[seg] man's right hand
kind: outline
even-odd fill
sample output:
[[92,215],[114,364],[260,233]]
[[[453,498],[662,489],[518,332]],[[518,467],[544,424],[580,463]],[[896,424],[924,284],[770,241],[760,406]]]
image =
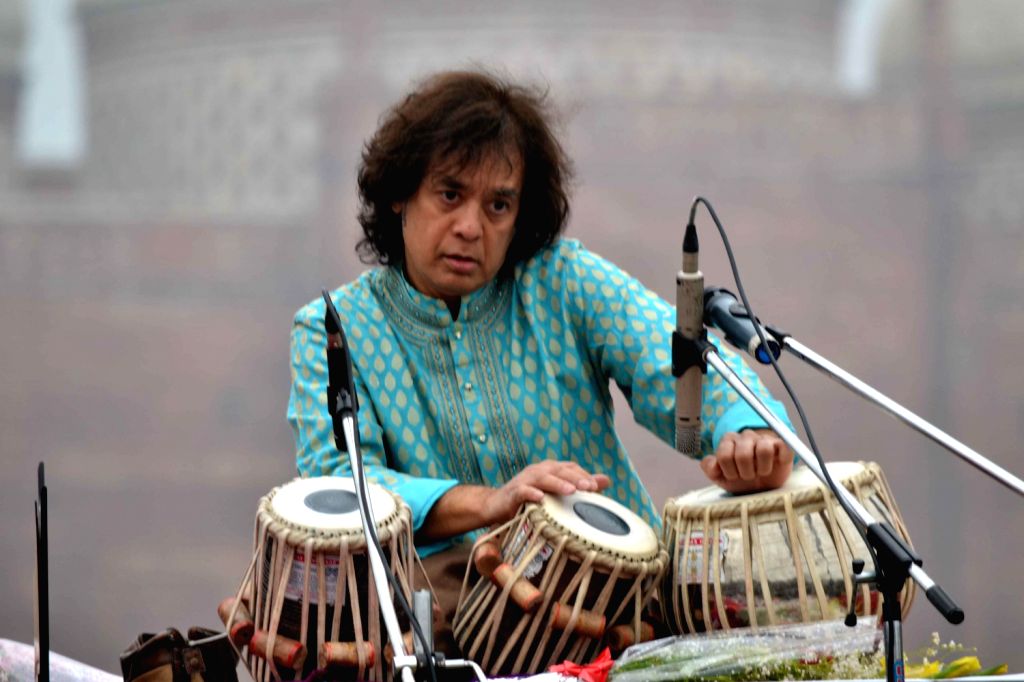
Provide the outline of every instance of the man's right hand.
[[610,486],[611,480],[607,475],[601,474],[592,475],[574,462],[547,460],[526,467],[517,475],[500,488],[490,489],[485,506],[489,517],[486,526],[497,525],[512,518],[521,506],[527,502],[540,503],[545,493],[568,495],[576,491],[598,492]]
[[454,486],[434,504],[417,535],[426,540],[439,540],[488,526],[496,526],[512,518],[524,503],[541,501],[545,493],[567,495],[577,491],[599,492],[610,486],[611,479],[605,474],[591,474],[574,462],[547,460],[528,466],[500,488],[470,485]]

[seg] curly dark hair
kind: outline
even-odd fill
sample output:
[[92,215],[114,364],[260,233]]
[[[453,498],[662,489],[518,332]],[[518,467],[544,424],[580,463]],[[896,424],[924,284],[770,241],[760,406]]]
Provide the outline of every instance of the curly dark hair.
[[363,263],[400,264],[404,256],[401,217],[393,211],[394,204],[407,202],[416,192],[433,162],[450,164],[457,170],[472,167],[485,158],[521,159],[523,166],[523,184],[514,235],[500,274],[507,275],[516,264],[527,259],[552,242],[564,228],[569,214],[568,187],[573,174],[572,163],[552,131],[546,91],[515,84],[483,71],[442,72],[429,78],[403,100],[385,113],[378,129],[364,147],[358,178],[361,206],[358,217],[365,235],[356,248]]

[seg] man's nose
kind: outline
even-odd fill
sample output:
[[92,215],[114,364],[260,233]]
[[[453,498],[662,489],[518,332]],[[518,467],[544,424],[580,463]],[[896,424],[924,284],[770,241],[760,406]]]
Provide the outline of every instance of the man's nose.
[[466,240],[472,241],[478,239],[482,236],[484,217],[482,207],[475,202],[470,201],[464,204],[461,211],[457,214],[454,229],[455,233],[460,237]]

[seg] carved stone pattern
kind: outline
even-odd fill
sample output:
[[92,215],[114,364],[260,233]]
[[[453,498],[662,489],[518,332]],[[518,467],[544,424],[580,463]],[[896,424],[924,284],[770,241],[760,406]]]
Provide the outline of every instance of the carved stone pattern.
[[318,94],[339,68],[339,54],[330,43],[287,45],[260,44],[199,50],[133,61],[130,65],[100,64],[91,75],[88,189],[103,195],[113,195],[146,213],[174,221],[219,219],[277,221],[311,213],[318,201],[318,152],[321,142]]

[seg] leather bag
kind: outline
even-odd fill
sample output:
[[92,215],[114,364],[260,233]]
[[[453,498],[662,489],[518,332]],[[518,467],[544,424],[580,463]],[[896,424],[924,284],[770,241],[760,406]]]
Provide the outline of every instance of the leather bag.
[[121,654],[120,661],[124,682],[237,682],[236,668],[239,657],[228,640],[227,633],[196,627],[188,629],[188,637],[183,637],[177,629],[171,628],[157,634],[143,633]]

